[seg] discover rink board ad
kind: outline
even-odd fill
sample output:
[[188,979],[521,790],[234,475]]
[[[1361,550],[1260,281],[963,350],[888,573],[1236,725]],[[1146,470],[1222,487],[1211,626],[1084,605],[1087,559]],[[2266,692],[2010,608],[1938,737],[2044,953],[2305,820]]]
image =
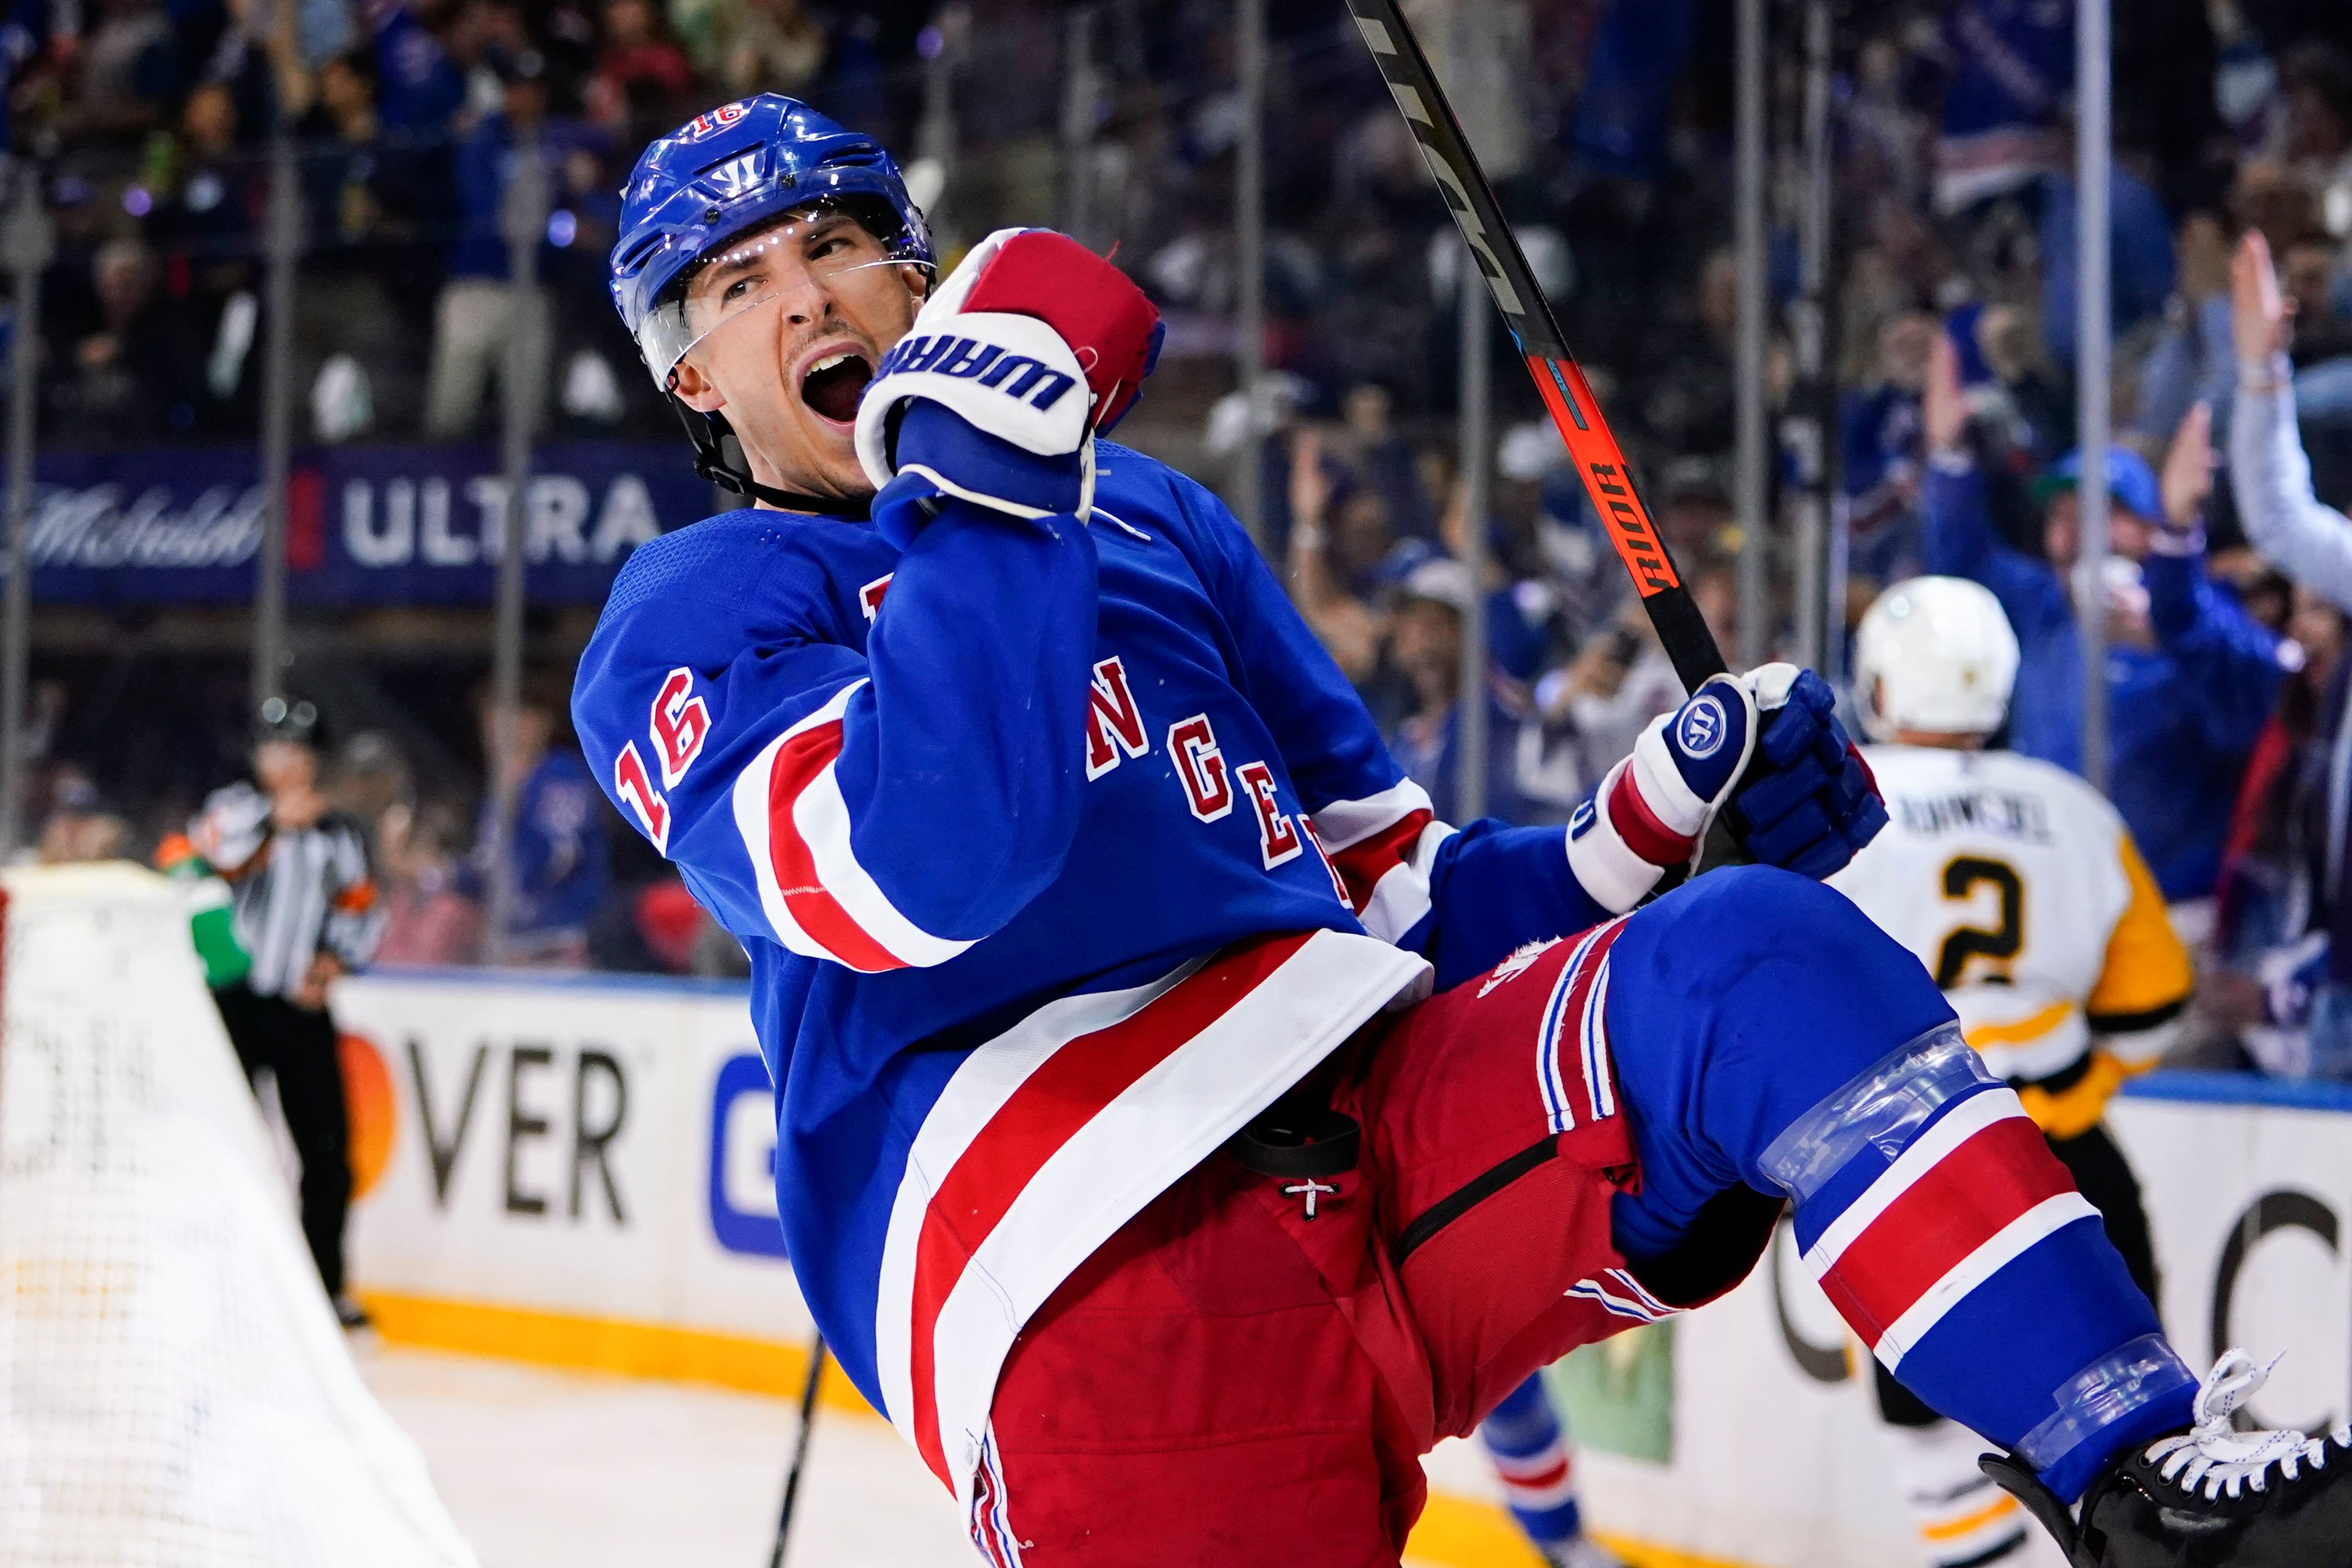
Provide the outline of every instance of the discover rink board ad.
[[[774,1225],[772,1101],[740,986],[718,983],[390,970],[343,983],[335,1002],[352,1082],[354,1161],[362,1192],[352,1224],[354,1272],[388,1339],[783,1393],[794,1393],[810,1328]],[[1916,1560],[1856,1350],[1798,1259],[1784,1226],[1767,1267],[1718,1305],[1577,1352],[1551,1374],[1579,1437],[1587,1512],[1604,1531],[1687,1553],[1686,1562],[1778,1568],[1883,1568]],[[2158,1074],[2116,1104],[2109,1121],[2138,1171],[2156,1232],[2168,1330],[2200,1371],[2222,1348],[2242,1343],[2261,1357],[2288,1352],[2254,1408],[2262,1424],[2316,1427],[2352,1413],[2352,1091],[2202,1075]],[[1475,1453],[1451,1444],[1431,1462],[1436,1488],[1473,1498],[1494,1495]]]

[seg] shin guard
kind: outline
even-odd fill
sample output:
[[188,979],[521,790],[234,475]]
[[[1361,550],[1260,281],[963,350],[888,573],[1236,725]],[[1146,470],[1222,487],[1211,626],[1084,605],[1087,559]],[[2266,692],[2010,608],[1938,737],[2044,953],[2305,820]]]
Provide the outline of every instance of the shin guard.
[[1851,1327],[1899,1381],[1936,1410],[2024,1458],[2062,1498],[2077,1498],[2105,1461],[2130,1443],[2186,1425],[2197,1380],[2164,1342],[2154,1311],[2106,1237],[2097,1211],[2080,1194],[2011,1090],[1990,1076],[1954,1025],[1944,1025],[1904,1047],[1848,1083],[1777,1135],[1759,1161],[1762,1171],[1794,1200],[1796,1235],[1809,1269]]

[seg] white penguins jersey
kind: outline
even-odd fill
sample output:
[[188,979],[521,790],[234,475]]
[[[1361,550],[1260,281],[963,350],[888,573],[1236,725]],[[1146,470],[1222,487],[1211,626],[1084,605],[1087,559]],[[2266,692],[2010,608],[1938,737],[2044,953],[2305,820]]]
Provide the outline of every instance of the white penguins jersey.
[[2189,956],[2170,925],[2162,897],[2118,814],[2094,788],[2056,765],[2011,753],[1881,744],[1864,752],[1886,802],[1890,825],[1830,882],[1923,962],[1955,1008],[1966,1036],[1994,1073],[2018,1085],[2028,1110],[2052,1136],[2072,1137],[2090,1128],[2124,1077],[2154,1065],[2171,1042],[2193,984]]

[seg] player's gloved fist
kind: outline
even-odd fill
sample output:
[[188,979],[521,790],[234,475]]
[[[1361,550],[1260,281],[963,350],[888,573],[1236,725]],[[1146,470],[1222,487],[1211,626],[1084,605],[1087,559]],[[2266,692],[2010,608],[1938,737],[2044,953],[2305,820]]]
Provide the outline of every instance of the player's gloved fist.
[[907,336],[886,355],[861,402],[855,434],[860,463],[878,490],[872,515],[884,534],[904,548],[933,513],[939,498],[950,495],[1023,518],[1089,513],[1092,488],[1092,437],[1125,414],[1156,358],[1163,330],[1156,309],[1122,272],[1076,242],[1052,231],[1012,229],[992,234],[971,252],[922,307]]
[[1821,880],[1842,869],[1887,823],[1885,808],[1866,764],[1835,717],[1835,695],[1818,675],[1788,664],[1769,664],[1742,678],[1762,719],[1756,761],[1732,798],[1729,826],[1756,860]]
[[1653,721],[1637,741],[1632,754],[1615,766],[1570,822],[1568,853],[1571,869],[1590,895],[1614,912],[1629,910],[1652,889],[1665,868],[1690,862],[1712,818],[1732,792],[1754,752],[1759,726],[1758,704],[1745,680],[1720,674],[1706,681],[1678,710]]

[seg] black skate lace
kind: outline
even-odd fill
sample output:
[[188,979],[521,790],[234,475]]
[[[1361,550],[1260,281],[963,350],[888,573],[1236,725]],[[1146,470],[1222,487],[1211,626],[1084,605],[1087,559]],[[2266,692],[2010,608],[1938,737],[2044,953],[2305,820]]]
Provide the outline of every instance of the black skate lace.
[[2231,1350],[2218,1361],[2200,1386],[2194,1406],[2195,1424],[2189,1433],[2162,1438],[2146,1449],[2146,1457],[2163,1479],[2192,1493],[2201,1489],[2210,1500],[2238,1496],[2247,1487],[2257,1492],[2266,1489],[2273,1465],[2285,1482],[2294,1482],[2306,1464],[2315,1470],[2326,1468],[2332,1449],[2352,1449],[2352,1420],[2316,1439],[2293,1430],[2239,1432],[2232,1426],[2233,1414],[2263,1386],[2278,1360],[2259,1366],[2243,1350]]

